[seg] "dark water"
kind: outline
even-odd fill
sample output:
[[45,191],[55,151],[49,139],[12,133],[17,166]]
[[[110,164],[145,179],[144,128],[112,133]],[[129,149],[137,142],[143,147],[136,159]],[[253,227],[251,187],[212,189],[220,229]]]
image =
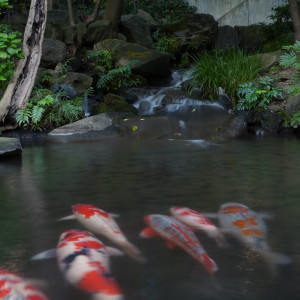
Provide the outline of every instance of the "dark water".
[[[146,263],[140,264],[125,256],[111,258],[111,268],[127,300],[143,299],[148,300],[241,299],[300,299],[300,140],[295,138],[254,138],[217,145],[207,145],[200,142],[166,141],[116,141],[61,145],[37,145],[25,146],[22,160],[0,161],[0,242],[0,265],[26,277],[44,279],[48,284],[43,289],[50,299],[59,300],[72,299],[76,300],[89,299],[84,293],[68,285],[64,280],[56,264],[56,260],[30,261],[32,255],[54,247],[61,232],[73,228],[83,228],[75,221],[55,222],[58,218],[69,215],[71,205],[81,203],[91,203],[109,212],[121,214],[117,221],[129,240],[138,246],[147,259]],[[215,260],[219,267],[215,280],[210,280],[202,266],[180,249],[169,250],[161,238],[143,239],[138,236],[144,225],[142,216],[154,213],[168,214],[168,209],[174,205],[184,205],[201,212],[216,212],[221,204],[229,201],[240,202],[257,211],[272,211],[276,217],[266,222],[269,230],[268,241],[272,250],[289,255],[293,260],[292,265],[282,266],[279,277],[273,277],[258,256],[242,247],[234,238],[229,238],[231,247],[225,250],[217,248],[215,242],[201,233],[197,235],[210,256]],[[111,245],[108,241],[100,237],[103,242]]]

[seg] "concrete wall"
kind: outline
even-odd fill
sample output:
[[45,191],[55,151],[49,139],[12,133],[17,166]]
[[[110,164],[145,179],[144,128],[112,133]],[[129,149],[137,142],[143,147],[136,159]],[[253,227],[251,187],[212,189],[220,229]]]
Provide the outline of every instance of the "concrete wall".
[[218,22],[220,26],[226,25],[235,26],[235,25],[244,26],[262,22],[266,23],[270,23],[272,21],[268,18],[272,13],[272,8],[281,5],[288,3],[283,0],[187,0],[190,5],[197,7],[197,13],[205,13],[213,15]]

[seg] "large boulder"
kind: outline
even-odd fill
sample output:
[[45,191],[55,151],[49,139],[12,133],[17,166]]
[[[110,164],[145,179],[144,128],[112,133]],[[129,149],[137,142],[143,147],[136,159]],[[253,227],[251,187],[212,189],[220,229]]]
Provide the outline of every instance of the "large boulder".
[[216,48],[219,50],[224,50],[230,48],[239,48],[239,44],[240,42],[237,30],[234,28],[228,25],[226,25],[218,28],[218,33],[216,43]]
[[22,147],[19,139],[16,138],[0,137],[0,158],[5,157],[13,156],[17,156],[21,155],[22,151]]
[[276,52],[262,53],[258,54],[258,58],[259,57],[261,61],[261,65],[262,71],[268,71],[270,68],[271,67],[279,63],[279,59],[282,54],[281,51],[274,51]]
[[292,115],[297,112],[300,112],[300,94],[296,94],[296,95],[292,97],[287,100],[287,103],[285,107],[285,114],[290,117]]
[[49,133],[47,137],[47,141],[56,142],[75,142],[79,141],[99,139],[104,138],[110,136],[114,136],[118,133],[113,124],[113,115],[108,113],[105,113],[93,116],[78,121],[55,129]]
[[127,39],[128,42],[135,43],[144,46],[148,48],[151,48],[153,44],[153,41],[148,23],[147,22],[144,18],[138,15],[123,15],[121,18],[121,33],[125,35]]
[[106,39],[112,38],[114,30],[113,29],[113,24],[111,21],[107,20],[100,20],[92,23],[88,26],[87,31],[86,38],[86,42],[91,43],[93,44],[103,40]]
[[65,85],[70,87],[76,91],[76,95],[80,96],[81,95],[91,86],[93,82],[92,78],[82,73],[78,73],[72,72],[61,73],[61,72],[49,69],[39,69],[36,81],[36,84],[38,84],[42,81],[43,77],[47,77],[48,83],[50,87],[52,87],[58,84],[61,85],[59,86]]
[[108,39],[98,43],[94,45],[94,51],[103,50],[105,49],[110,51],[114,51],[116,62],[118,66],[123,66],[127,65],[129,61],[136,60],[138,61],[132,66],[132,70],[134,74],[138,74],[148,78],[165,77],[171,74],[171,68],[170,57],[168,54],[149,49],[145,47],[140,45],[119,40],[115,39]]
[[254,24],[253,25],[247,26],[241,26],[237,27],[237,29],[239,34],[240,42],[240,48],[247,51],[256,51],[263,47],[264,41],[264,37],[263,26]]
[[54,68],[59,62],[64,62],[66,57],[66,45],[62,41],[51,39],[44,39],[42,49],[41,66],[50,68]]

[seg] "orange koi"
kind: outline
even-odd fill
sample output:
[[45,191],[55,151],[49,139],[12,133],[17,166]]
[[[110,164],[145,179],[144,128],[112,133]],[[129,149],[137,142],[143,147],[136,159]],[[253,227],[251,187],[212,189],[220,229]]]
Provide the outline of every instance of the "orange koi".
[[195,235],[191,229],[179,221],[174,218],[162,215],[150,215],[143,218],[148,226],[140,234],[141,237],[152,237],[156,235],[161,237],[166,240],[169,248],[173,248],[175,246],[181,248],[198,261],[204,266],[208,273],[212,276],[214,272],[218,269],[216,264],[207,254],[200,242]]

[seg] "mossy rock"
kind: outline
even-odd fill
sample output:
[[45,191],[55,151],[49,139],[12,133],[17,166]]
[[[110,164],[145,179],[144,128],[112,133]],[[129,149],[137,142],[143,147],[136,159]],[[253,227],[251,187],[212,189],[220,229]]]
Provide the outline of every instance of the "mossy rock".
[[108,39],[98,43],[94,45],[94,51],[104,50],[108,50],[114,53],[115,60],[116,66],[126,66],[129,62],[133,60],[137,60],[137,62],[131,66],[133,74],[138,74],[143,76],[147,78],[151,78],[164,77],[170,75],[171,70],[171,66],[170,57],[167,53],[162,53],[145,47],[140,45],[119,40],[115,39]]
[[133,106],[128,103],[123,97],[113,94],[109,93],[104,96],[104,103],[101,103],[98,107],[96,111],[99,115],[99,113],[108,112],[124,112],[128,113],[137,114],[138,110]]

